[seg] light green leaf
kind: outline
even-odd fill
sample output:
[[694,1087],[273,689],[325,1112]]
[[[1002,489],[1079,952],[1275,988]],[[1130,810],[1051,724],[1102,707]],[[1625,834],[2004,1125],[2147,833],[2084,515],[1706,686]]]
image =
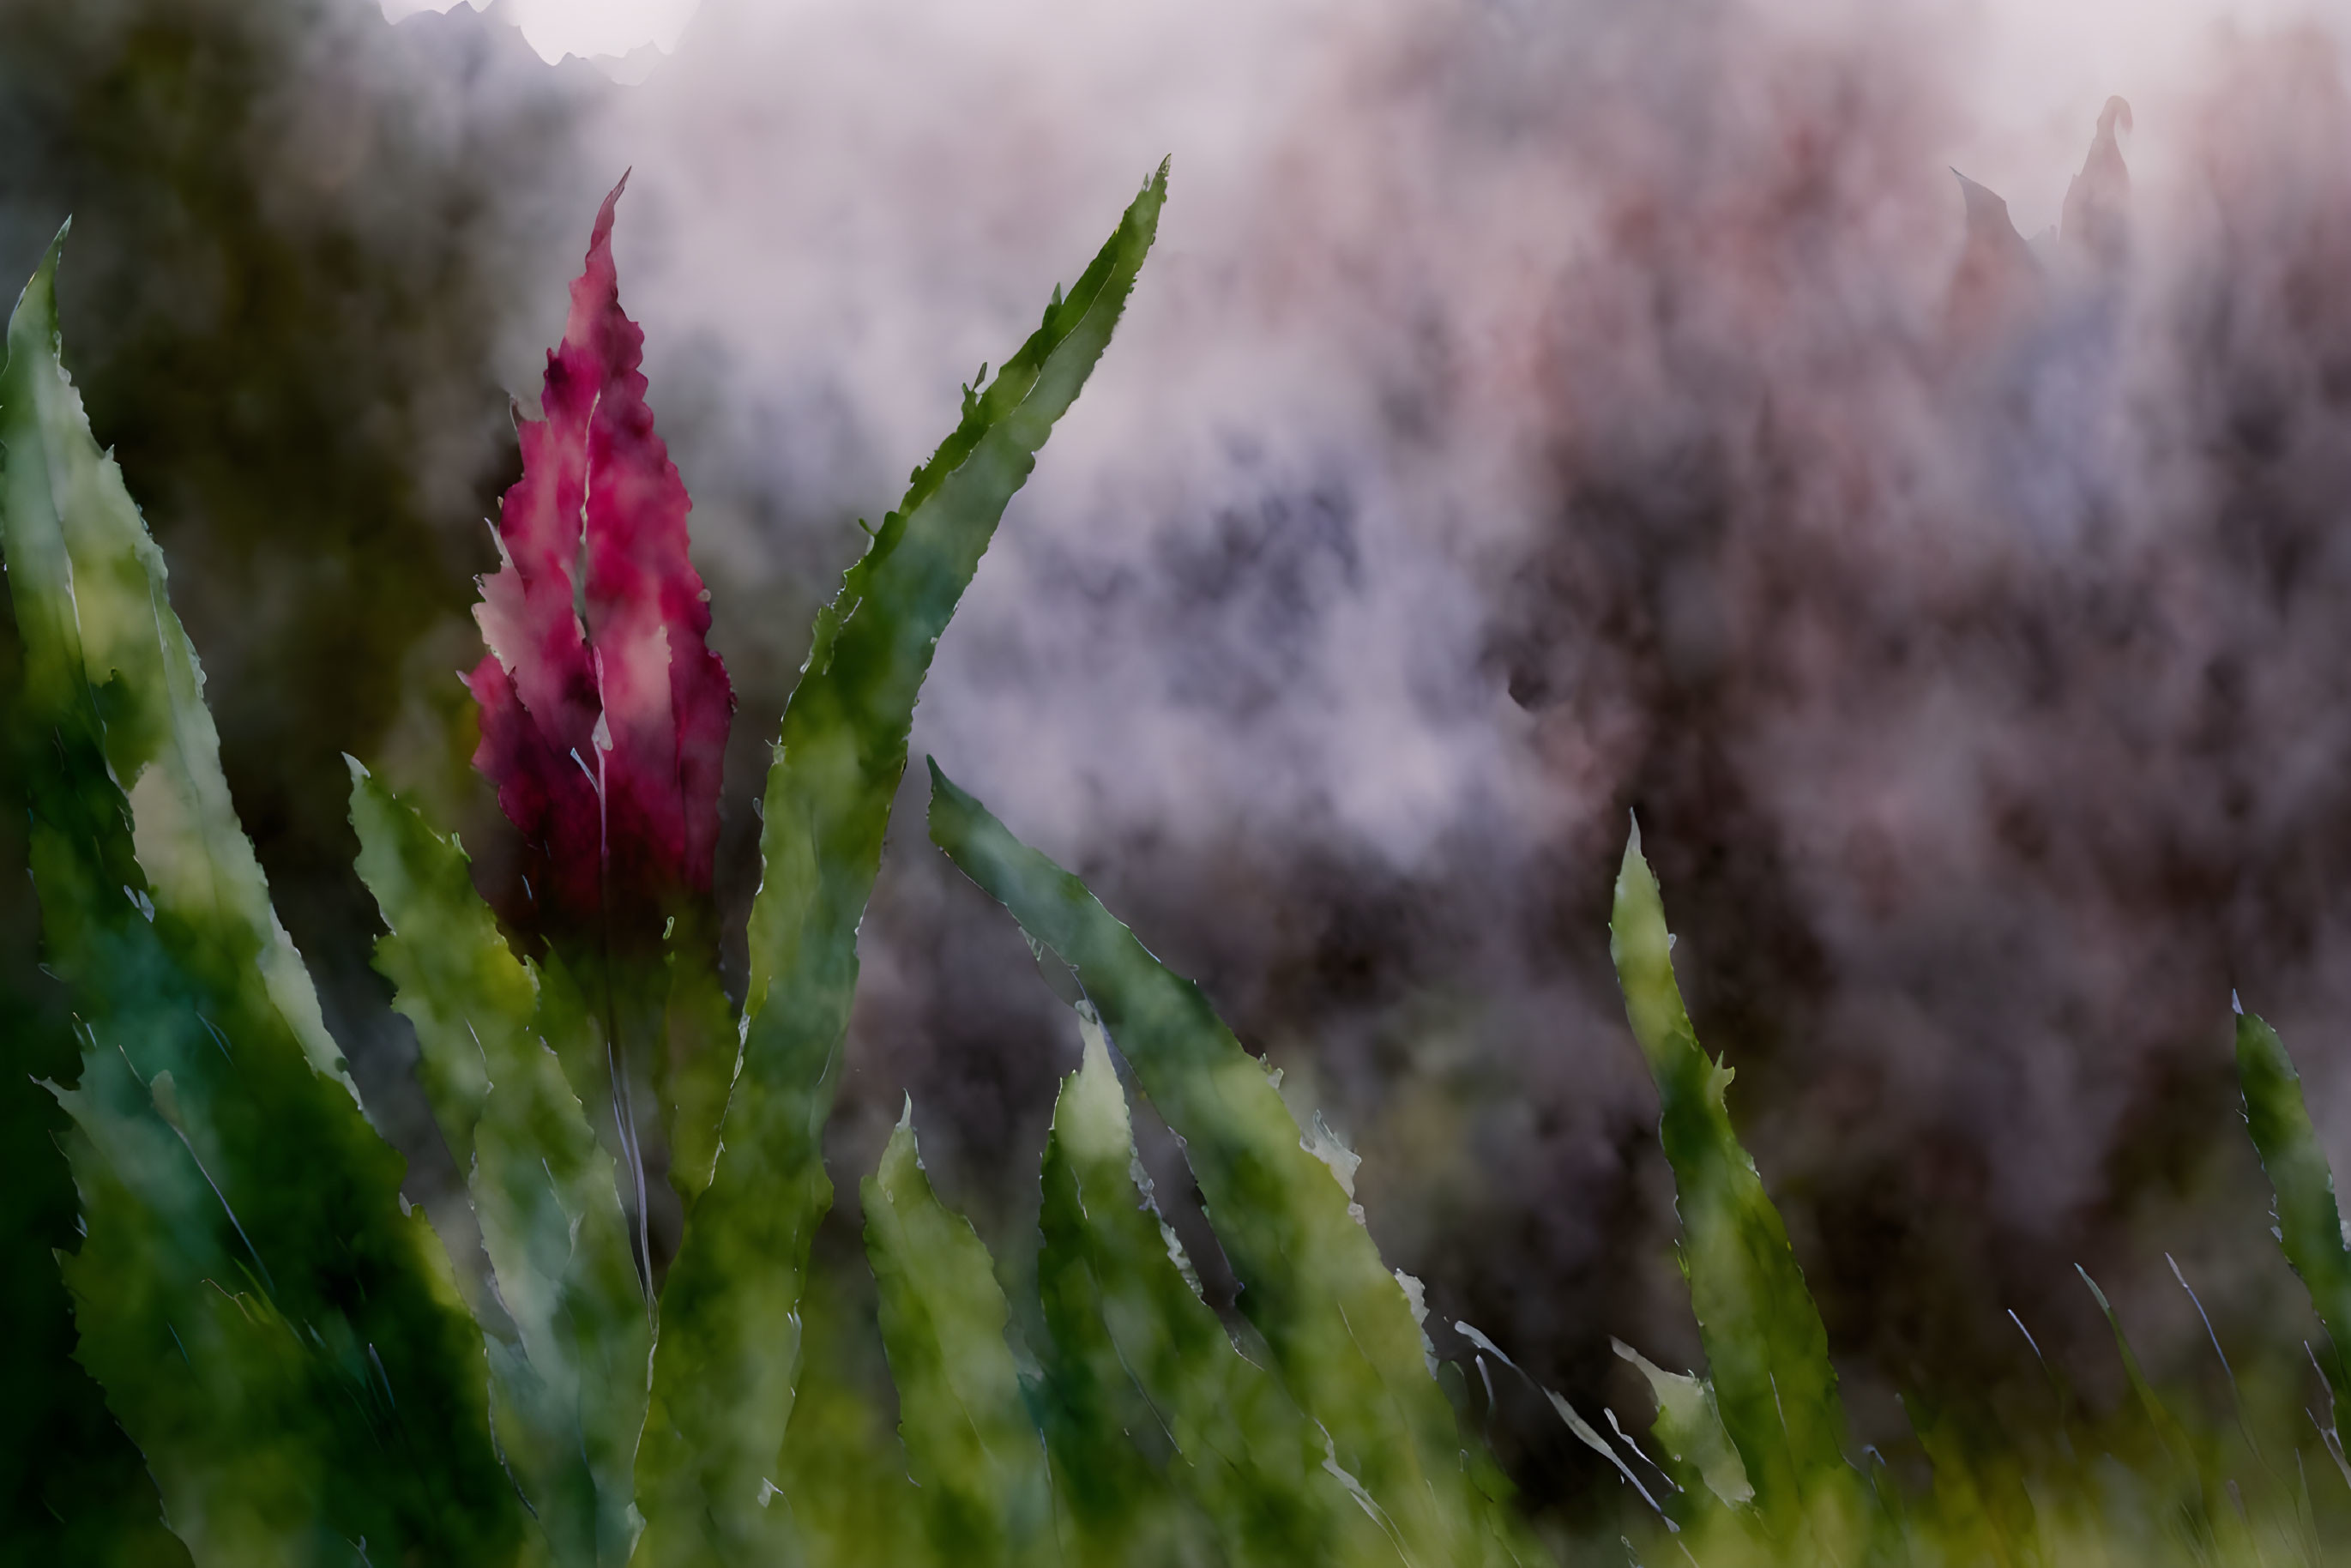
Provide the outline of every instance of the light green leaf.
[[1198,1291],[1180,1246],[1142,1186],[1127,1103],[1098,1019],[1083,1003],[1078,1008],[1085,1055],[1059,1094],[1045,1157],[1039,1282],[1053,1349],[1046,1371],[1047,1428],[1062,1503],[1089,1562],[1192,1561],[1185,1552],[1205,1534],[1231,1564],[1395,1563],[1395,1548],[1326,1469],[1322,1437],[1267,1371],[1244,1358]]
[[1659,1407],[1651,1429],[1675,1472],[1674,1479],[1686,1496],[1694,1496],[1699,1488],[1726,1506],[1736,1508],[1750,1502],[1755,1495],[1738,1452],[1722,1425],[1711,1386],[1703,1379],[1661,1368],[1619,1340],[1612,1342],[1616,1354],[1635,1366],[1646,1379]]
[[1958,1421],[1924,1396],[1907,1393],[1901,1403],[1933,1469],[1933,1518],[1938,1542],[1949,1557],[2006,1568],[2025,1568],[2041,1563],[2033,1507],[2030,1495],[2009,1467],[1995,1458],[1991,1465],[1963,1436]]
[[1407,1563],[1430,1566],[1505,1560],[1512,1550],[1498,1531],[1490,1501],[1473,1486],[1449,1406],[1430,1373],[1420,1326],[1403,1285],[1384,1265],[1330,1166],[1310,1150],[1261,1063],[1246,1054],[1194,985],[1168,971],[1071,876],[1013,837],[933,764],[932,836],[967,874],[1008,908],[1032,940],[1051,947],[1069,965],[1142,1086],[1185,1146],[1220,1242],[1244,1288],[1239,1306],[1265,1339],[1287,1391],[1325,1436],[1328,1469],[1379,1522]]
[[879,1322],[901,1406],[901,1435],[934,1549],[941,1559],[979,1564],[1007,1564],[1052,1557],[1050,1492],[1041,1439],[1024,1403],[1018,1370],[1005,1337],[1008,1312],[988,1253],[967,1220],[940,1204],[920,1163],[909,1102],[874,1174],[862,1184],[868,1253],[879,1290]]
[[439,1123],[464,1168],[510,1333],[493,1333],[487,1347],[497,1440],[560,1565],[626,1563],[641,1524],[632,1504],[634,1456],[645,1413],[653,1323],[617,1195],[614,1165],[595,1137],[547,1039],[585,1030],[577,998],[559,979],[543,988],[529,967],[515,957],[472,883],[462,846],[431,831],[414,810],[354,761],[351,819],[361,845],[358,866],[389,928],[376,948],[376,967],[397,987],[394,1005],[416,1026],[421,1067]]
[[1091,266],[984,392],[967,402],[963,422],[914,480],[817,622],[810,656],[785,714],[763,804],[762,883],[751,911],[744,1051],[724,1119],[714,1179],[695,1203],[664,1291],[663,1330],[639,1483],[649,1521],[644,1554],[653,1565],[749,1563],[774,1549],[761,1500],[775,1484],[793,1490],[793,1478],[776,1475],[799,1357],[797,1315],[814,1228],[832,1198],[820,1152],[857,977],[856,932],[876,874],[891,803],[903,776],[913,709],[935,648],[1008,503],[1105,348],[1155,235],[1166,185],[1163,164]]
[[857,1280],[850,1269],[816,1271],[801,1299],[799,1313],[804,1360],[795,1383],[792,1414],[778,1473],[793,1478],[792,1490],[768,1491],[765,1509],[782,1545],[773,1561],[812,1568],[843,1568],[921,1563],[933,1555],[922,1499],[907,1474],[907,1456],[889,1418],[895,1396],[870,1301],[851,1294],[855,1287],[872,1288],[871,1274]]
[[1660,1137],[1673,1172],[1683,1235],[1683,1258],[1720,1421],[1738,1451],[1767,1530],[1784,1543],[1810,1531],[1813,1548],[1836,1560],[1850,1557],[1865,1526],[1865,1494],[1843,1451],[1845,1421],[1822,1322],[1761,1176],[1732,1127],[1724,1097],[1732,1071],[1706,1054],[1694,1035],[1672,968],[1668,934],[1657,883],[1643,856],[1635,825],[1615,886],[1610,945],[1632,1028],[1657,1084],[1661,1105]]

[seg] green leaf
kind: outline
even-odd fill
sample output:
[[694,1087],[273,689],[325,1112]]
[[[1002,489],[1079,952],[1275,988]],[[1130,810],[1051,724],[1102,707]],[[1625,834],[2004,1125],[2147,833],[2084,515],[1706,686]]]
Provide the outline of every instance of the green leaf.
[[1642,855],[1637,823],[1628,841],[1614,893],[1610,945],[1631,1025],[1657,1085],[1661,1104],[1660,1136],[1675,1178],[1684,1261],[1720,1421],[1736,1448],[1768,1531],[1784,1543],[1810,1530],[1815,1547],[1833,1559],[1849,1558],[1865,1526],[1864,1492],[1842,1449],[1845,1423],[1823,1325],[1776,1210],[1729,1120],[1724,1095],[1733,1073],[1705,1053],[1694,1035],[1670,962],[1670,943],[1657,883]]
[[663,948],[669,986],[663,1022],[664,1051],[653,1087],[668,1127],[671,1184],[689,1206],[708,1185],[718,1151],[721,1119],[739,1059],[740,1034],[733,1005],[726,994],[717,966],[719,945],[715,912],[706,903],[681,907]]
[[543,988],[531,968],[514,956],[471,881],[467,859],[455,839],[434,834],[412,808],[352,761],[351,820],[361,844],[358,870],[378,902],[389,933],[376,945],[376,967],[396,986],[395,1007],[413,1023],[420,1046],[419,1076],[466,1178],[510,1333],[494,1333],[487,1346],[496,1438],[559,1564],[626,1563],[641,1523],[632,1506],[634,1454],[643,1423],[653,1324],[616,1190],[614,1163],[597,1141],[547,1039],[573,1037],[585,1027],[577,996],[559,977]]
[[763,881],[751,912],[744,1051],[725,1114],[712,1185],[696,1201],[664,1291],[653,1409],[639,1465],[649,1564],[743,1562],[771,1550],[760,1499],[794,1478],[775,1476],[799,1357],[797,1316],[814,1228],[832,1199],[820,1153],[857,977],[856,930],[874,883],[891,804],[903,776],[913,709],[936,643],[1011,497],[1105,348],[1155,235],[1166,187],[1164,164],[1083,275],[981,394],[879,529],[818,622],[804,674],[787,708],[763,803]]
[[2200,1557],[2220,1552],[2231,1560],[2251,1560],[2249,1550],[2240,1557],[2229,1548],[2243,1546],[2247,1523],[2238,1500],[2221,1501],[2225,1485],[2198,1452],[2198,1444],[2150,1383],[2105,1293],[2078,1263],[2075,1268],[2108,1323],[2129,1383],[2171,1466],[2170,1483],[2177,1496],[2189,1500],[2185,1523]]
[[76,1340],[71,1306],[56,1259],[79,1246],[78,1202],[69,1168],[57,1140],[72,1124],[43,1082],[72,1083],[79,1078],[79,1052],[59,988],[37,974],[38,908],[27,876],[24,781],[37,742],[19,694],[21,649],[5,594],[0,594],[0,1186],[9,1197],[0,1210],[0,1385],[10,1392],[0,1403],[0,1536],[17,1555],[0,1559],[33,1563],[84,1563],[110,1568],[188,1563],[187,1548],[164,1528],[154,1484],[135,1448],[106,1408],[102,1393],[73,1355]]
[[70,992],[84,1051],[79,1086],[57,1094],[77,1124],[66,1141],[89,1234],[63,1268],[76,1302],[79,1353],[157,1477],[168,1521],[204,1564],[347,1563],[361,1540],[376,1561],[501,1562],[521,1539],[522,1511],[491,1448],[481,1397],[485,1366],[436,1238],[398,1195],[402,1164],[363,1119],[298,956],[272,913],[260,870],[231,810],[196,657],[168,602],[162,561],[57,361],[53,247],[14,312],[0,392],[0,540],[25,659],[20,722],[37,741],[25,763],[33,875],[42,903],[46,959]]
[[1661,1368],[1622,1342],[1612,1341],[1615,1353],[1640,1371],[1659,1407],[1651,1431],[1667,1456],[1674,1481],[1687,1498],[1698,1498],[1701,1490],[1727,1507],[1740,1508],[1752,1501],[1755,1494],[1739,1454],[1723,1426],[1712,1388],[1707,1380]]
[[[1141,1183],[1127,1102],[1098,1019],[1084,1003],[1078,1009],[1085,1055],[1061,1090],[1045,1155],[1039,1285],[1052,1349],[1046,1373],[1047,1432],[1061,1498],[1085,1562],[1196,1561],[1185,1548],[1207,1531],[1223,1560],[1237,1565],[1335,1562],[1395,1563],[1395,1549],[1325,1469],[1322,1438],[1269,1373],[1243,1357],[1198,1291],[1181,1247]],[[1158,1453],[1147,1458],[1137,1437],[1153,1437]]]
[[988,1252],[967,1220],[940,1204],[920,1162],[909,1102],[873,1175],[862,1183],[868,1253],[879,1289],[880,1324],[901,1406],[901,1435],[932,1543],[940,1559],[981,1564],[1005,1564],[1048,1558],[1052,1539],[1049,1487],[1040,1438],[1025,1405],[1019,1373],[1005,1335],[1008,1310]]
[[2331,1344],[2320,1361],[2338,1407],[2351,1397],[2351,1246],[2346,1246],[2332,1172],[2306,1108],[2298,1074],[2277,1033],[2257,1016],[2239,1012],[2235,1024],[2235,1050],[2247,1126],[2275,1194],[2276,1239],[2304,1285]]
[[852,1289],[872,1287],[872,1277],[846,1268],[814,1272],[799,1307],[804,1361],[795,1384],[791,1417],[778,1469],[796,1482],[791,1491],[770,1490],[765,1508],[785,1546],[772,1561],[819,1568],[921,1563],[932,1555],[920,1494],[907,1476],[906,1454],[889,1419],[894,1394],[870,1301],[852,1296]]
[[1246,1053],[1196,987],[1167,970],[1071,875],[1018,841],[933,764],[932,836],[967,874],[1009,909],[1032,940],[1053,948],[1070,966],[1153,1103],[1182,1139],[1221,1245],[1244,1287],[1240,1308],[1264,1337],[1287,1391],[1325,1436],[1327,1464],[1414,1564],[1469,1563],[1508,1557],[1489,1501],[1471,1483],[1450,1407],[1432,1375],[1413,1301],[1382,1260],[1330,1166],[1311,1152],[1262,1063]]
[[[1148,1563],[1186,1561],[1186,1540],[1207,1524],[1177,1495],[1177,1469],[1164,1463],[1171,1448],[1189,1466],[1203,1445],[1186,1450],[1172,1430],[1178,1416],[1163,1417],[1140,1387],[1155,1384],[1154,1360],[1187,1359],[1178,1376],[1184,1393],[1206,1392],[1217,1379],[1217,1355],[1232,1352],[1218,1323],[1185,1281],[1176,1247],[1130,1176],[1134,1155],[1124,1099],[1096,1021],[1081,1007],[1085,1059],[1060,1089],[1043,1161],[1037,1283],[1047,1333],[1039,1404],[1065,1538],[1080,1561]],[[1106,1277],[1127,1300],[1128,1343],[1114,1338],[1105,1315]],[[1138,1436],[1161,1437],[1151,1458],[1138,1447]],[[1205,1457],[1220,1470],[1230,1464],[1211,1448]],[[1126,1360],[1130,1349],[1140,1353],[1144,1365]],[[1192,1310],[1207,1318],[1204,1334]]]

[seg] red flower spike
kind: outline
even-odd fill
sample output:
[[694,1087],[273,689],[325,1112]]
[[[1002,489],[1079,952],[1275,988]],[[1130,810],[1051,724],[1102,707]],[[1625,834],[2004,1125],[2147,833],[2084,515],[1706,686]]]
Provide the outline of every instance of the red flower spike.
[[713,877],[721,761],[735,700],[722,661],[705,646],[710,619],[704,584],[688,559],[689,497],[655,429],[640,366],[643,333],[620,308],[610,235],[625,177],[601,206],[559,347],[549,355],[540,420],[517,424],[525,474],[504,497],[496,530],[503,565],[484,580],[476,617],[491,651],[467,680],[482,712],[475,767],[497,787],[501,807],[523,835],[537,872],[528,925],[549,937],[638,947],[657,937],[664,915],[708,901]]

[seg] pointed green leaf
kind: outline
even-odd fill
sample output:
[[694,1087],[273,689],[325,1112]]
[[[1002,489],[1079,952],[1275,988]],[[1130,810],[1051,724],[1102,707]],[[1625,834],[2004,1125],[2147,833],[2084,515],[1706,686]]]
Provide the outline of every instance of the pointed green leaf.
[[650,1564],[743,1562],[768,1550],[760,1501],[773,1477],[791,1404],[799,1303],[814,1227],[831,1201],[820,1148],[857,977],[856,931],[875,879],[890,807],[904,772],[911,716],[935,648],[1008,503],[1107,345],[1154,236],[1166,185],[1164,164],[1083,275],[980,395],[881,528],[816,625],[810,655],[786,712],[763,805],[763,881],[751,911],[744,1050],[724,1118],[714,1179],[696,1202],[665,1290],[653,1413],[640,1465]]
[[1632,1028],[1656,1082],[1661,1103],[1660,1136],[1674,1175],[1683,1236],[1683,1259],[1721,1422],[1738,1451],[1769,1530],[1785,1542],[1809,1528],[1821,1550],[1841,1556],[1862,1526],[1863,1492],[1843,1450],[1845,1424],[1823,1326],[1787,1239],[1785,1228],[1729,1119],[1724,1096],[1732,1072],[1704,1052],[1694,1034],[1671,967],[1670,943],[1657,883],[1642,855],[1635,824],[1615,886],[1610,945]]
[[537,1004],[537,988],[527,967],[512,955],[492,915],[474,890],[462,846],[432,831],[416,813],[356,761],[347,758],[351,778],[350,820],[360,846],[355,868],[377,903],[388,934],[374,946],[374,967],[395,987],[393,1008],[413,1023],[420,1049],[416,1072],[441,1132],[461,1171],[474,1168],[475,1135],[490,1087],[490,1058],[515,1052],[515,1041],[526,1036]]
[[689,1204],[709,1185],[719,1146],[720,1124],[740,1053],[740,1034],[734,1009],[724,989],[717,966],[719,943],[711,906],[698,904],[682,909],[663,948],[669,984],[664,1023],[665,1055],[653,1086],[667,1122],[670,1150],[669,1182]]
[[[1174,1448],[1191,1459],[1137,1384],[1152,1379],[1148,1369],[1133,1372],[1105,1318],[1105,1275],[1145,1310],[1136,1349],[1163,1357],[1196,1322],[1188,1308],[1208,1314],[1178,1270],[1179,1249],[1161,1237],[1154,1214],[1128,1175],[1134,1156],[1124,1099],[1095,1020],[1081,1008],[1085,1060],[1059,1092],[1043,1161],[1037,1283],[1047,1334],[1039,1403],[1065,1540],[1080,1560],[1144,1563],[1185,1561],[1185,1540],[1206,1525],[1177,1494],[1179,1468],[1152,1463],[1140,1441],[1155,1437],[1154,1458]],[[1217,1343],[1196,1340],[1196,1349],[1231,1351],[1210,1313],[1206,1326]],[[1188,1388],[1207,1388],[1213,1375],[1196,1364]],[[1213,1451],[1210,1462],[1229,1469]]]
[[653,1327],[615,1186],[614,1165],[591,1131],[546,1037],[583,1030],[576,998],[559,985],[546,987],[511,951],[472,883],[462,846],[429,830],[418,814],[354,761],[351,819],[361,845],[358,871],[377,900],[389,933],[376,946],[376,967],[397,987],[394,1006],[414,1024],[420,1048],[419,1074],[467,1178],[498,1294],[514,1331],[490,1338],[494,1426],[502,1450],[561,1564],[624,1563],[637,1538],[632,1469],[645,1407]]
[[271,911],[259,867],[231,811],[196,657],[168,602],[162,562],[112,462],[99,451],[57,355],[53,248],[16,308],[0,389],[0,541],[25,658],[21,720],[37,742],[24,763],[47,961],[68,987],[81,1032],[84,1073],[60,1098],[78,1125],[67,1143],[89,1232],[66,1269],[80,1334],[79,1353],[157,1476],[169,1521],[204,1564],[343,1563],[362,1538],[377,1561],[500,1562],[520,1539],[522,1512],[488,1443],[480,1343],[464,1317],[438,1241],[399,1197],[402,1161],[362,1119],[300,962]]
[[2240,1012],[2236,1019],[2235,1049],[2247,1126],[2275,1193],[2276,1235],[2290,1263],[2302,1279],[2331,1343],[2321,1363],[2338,1406],[2351,1399],[2351,1247],[2346,1244],[2332,1172],[2308,1113],[2297,1071],[2276,1032],[2259,1017]]
[[2129,1383],[2160,1442],[2184,1477],[2193,1479],[2200,1473],[2194,1448],[2183,1426],[2166,1405],[2148,1379],[2105,1293],[2079,1264],[2076,1271],[2092,1294],[2113,1335]]
[[2129,1383],[2168,1458],[2172,1473],[2168,1480],[2175,1496],[2187,1501],[2185,1525],[2195,1556],[2205,1561],[2256,1561],[2249,1537],[2249,1523],[2234,1482],[2220,1478],[2200,1454],[2196,1441],[2150,1383],[2105,1293],[2078,1264],[2076,1270],[2107,1321]]
[[1620,1341],[1611,1341],[1617,1354],[1637,1368],[1647,1383],[1659,1408],[1651,1431],[1666,1453],[1676,1483],[1687,1497],[1697,1497],[1700,1490],[1728,1507],[1740,1507],[1753,1500],[1754,1493],[1737,1450],[1724,1429],[1711,1386],[1704,1379],[1665,1370]]
[[43,1082],[75,1082],[79,1075],[79,1051],[57,988],[36,974],[38,911],[27,876],[24,780],[37,740],[19,693],[21,648],[5,593],[0,593],[0,1186],[9,1197],[0,1210],[0,1385],[10,1393],[0,1404],[0,1534],[26,1563],[89,1563],[96,1568],[186,1567],[187,1549],[164,1528],[154,1482],[88,1372],[72,1358],[76,1339],[70,1302],[56,1257],[79,1249],[79,1218],[71,1173],[57,1140],[72,1124]]
[[[793,1484],[767,1492],[764,1511],[783,1547],[769,1560],[810,1568],[862,1568],[868,1564],[917,1564],[931,1555],[923,1500],[908,1475],[907,1456],[888,1417],[895,1398],[870,1302],[851,1299],[847,1270],[815,1272],[801,1301],[799,1314],[804,1360],[795,1382],[791,1418],[778,1471]],[[871,1275],[854,1284],[870,1287]]]
[[1008,1312],[988,1252],[966,1219],[940,1204],[920,1162],[909,1102],[874,1174],[862,1183],[868,1252],[879,1289],[880,1325],[900,1400],[902,1437],[933,1546],[941,1557],[981,1565],[1048,1559],[1052,1538],[1049,1492],[1041,1440],[1023,1399],[1019,1373],[1004,1334]]
[[950,783],[933,763],[932,836],[965,873],[1009,909],[1032,940],[1051,947],[1068,963],[1155,1105],[1182,1139],[1219,1239],[1244,1287],[1240,1306],[1266,1340],[1286,1388],[1327,1437],[1327,1463],[1415,1564],[1468,1563],[1498,1559],[1510,1550],[1495,1533],[1488,1500],[1471,1485],[1451,1409],[1431,1374],[1414,1304],[1384,1265],[1329,1166],[1310,1150],[1261,1063],[1245,1052],[1195,986],[1167,970],[1071,875],[1011,836],[977,800]]
[[[1396,1562],[1395,1549],[1325,1468],[1322,1438],[1268,1372],[1245,1359],[1199,1294],[1180,1245],[1140,1185],[1129,1110],[1098,1019],[1080,1004],[1084,1060],[1060,1092],[1045,1157],[1039,1282],[1053,1350],[1047,1370],[1047,1429],[1062,1500],[1088,1562],[1188,1561],[1181,1551],[1206,1530],[1224,1561],[1237,1565]],[[1136,1439],[1148,1437],[1166,1458],[1150,1463]]]

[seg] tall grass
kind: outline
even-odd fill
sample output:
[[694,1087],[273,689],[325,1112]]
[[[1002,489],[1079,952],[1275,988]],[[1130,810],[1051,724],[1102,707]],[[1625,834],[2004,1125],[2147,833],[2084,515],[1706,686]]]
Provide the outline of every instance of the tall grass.
[[[1034,1340],[1020,1337],[988,1249],[929,1182],[909,1111],[862,1187],[874,1320],[810,1249],[833,1190],[820,1151],[857,979],[857,940],[931,654],[1011,497],[1105,349],[1155,234],[1165,169],[923,469],[820,617],[766,787],[748,991],[737,1009],[708,967],[711,779],[690,779],[732,696],[699,642],[707,622],[684,549],[684,492],[655,436],[610,267],[608,202],[501,533],[506,564],[486,588],[483,765],[545,873],[531,908],[494,913],[475,892],[465,850],[354,761],[350,810],[387,932],[374,956],[421,1042],[420,1079],[472,1197],[483,1256],[455,1258],[399,1195],[400,1159],[369,1123],[229,802],[196,654],[172,611],[165,566],[60,364],[51,251],[15,311],[0,386],[0,529],[20,657],[0,730],[28,802],[27,862],[43,906],[45,963],[70,998],[77,1061],[46,1059],[12,1036],[13,1071],[47,1074],[68,1124],[5,1149],[13,1191],[71,1172],[81,1236],[58,1257],[77,1358],[145,1461],[152,1494],[37,1487],[89,1563],[563,1564],[1498,1564],[1570,1557],[1702,1563],[2319,1563],[2351,1498],[2334,1406],[2292,1432],[2184,1422],[2167,1406],[2108,1312],[2137,1407],[2117,1426],[2065,1431],[2062,1462],[2028,1461],[1920,1399],[1908,1406],[1928,1476],[1906,1479],[1855,1445],[1823,1327],[1775,1206],[1731,1119],[1732,1071],[1698,1042],[1679,993],[1661,892],[1633,836],[1616,884],[1610,940],[1634,1037],[1655,1078],[1705,1368],[1683,1373],[1623,1351],[1655,1399],[1644,1442],[1547,1393],[1566,1427],[1623,1478],[1624,1518],[1590,1539],[1541,1541],[1475,1431],[1465,1380],[1440,1378],[1419,1284],[1384,1264],[1332,1157],[1207,1003],[1086,891],[931,765],[930,839],[1010,915],[1075,1008],[1084,1060],[1058,1092],[1042,1170]],[[2243,1016],[2236,1038],[2249,1128],[2278,1194],[2277,1233],[2326,1331],[2314,1357],[2334,1399],[2350,1390],[2351,1251],[2294,1071],[2273,1031]],[[1178,1135],[1240,1293],[1236,1324],[1211,1310],[1136,1158],[1131,1109],[1139,1094]],[[859,1375],[855,1345],[872,1332],[886,1359],[895,1417]]]

